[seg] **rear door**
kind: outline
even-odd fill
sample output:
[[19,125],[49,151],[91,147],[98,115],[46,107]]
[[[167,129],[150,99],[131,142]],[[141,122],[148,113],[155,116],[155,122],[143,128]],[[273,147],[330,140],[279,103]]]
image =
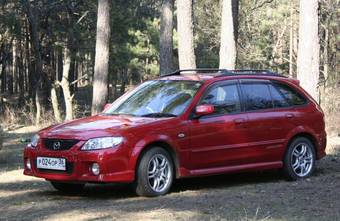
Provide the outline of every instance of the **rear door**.
[[282,95],[272,84],[269,80],[247,79],[243,79],[241,82],[241,88],[247,114],[249,131],[248,135],[249,141],[248,145],[252,154],[249,163],[281,161],[284,149],[284,145],[286,137],[289,132],[294,126],[294,111]]

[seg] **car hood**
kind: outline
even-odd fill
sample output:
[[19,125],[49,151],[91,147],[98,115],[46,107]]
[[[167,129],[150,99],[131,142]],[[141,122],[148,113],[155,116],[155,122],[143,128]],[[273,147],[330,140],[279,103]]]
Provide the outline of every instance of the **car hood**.
[[130,128],[144,125],[166,120],[170,118],[149,118],[139,117],[121,116],[123,115],[117,116],[97,115],[89,117],[75,120],[56,125],[42,130],[40,133],[40,136],[46,138],[73,139],[83,140],[87,140],[91,138],[109,136],[119,135],[125,130]]

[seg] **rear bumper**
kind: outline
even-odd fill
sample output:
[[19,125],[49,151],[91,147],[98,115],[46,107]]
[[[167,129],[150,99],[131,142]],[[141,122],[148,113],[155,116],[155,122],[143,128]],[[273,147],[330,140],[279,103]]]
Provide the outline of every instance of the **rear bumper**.
[[324,132],[318,136],[318,142],[317,140],[318,144],[317,152],[316,155],[317,153],[317,158],[318,160],[324,157],[325,156],[326,156],[327,137],[327,136],[326,132]]
[[[127,154],[126,148],[118,147],[117,148],[104,150],[92,151],[81,151],[77,150],[69,151],[50,151],[39,148],[37,149],[25,148],[24,155],[24,175],[33,176],[53,181],[78,182],[100,182],[105,183],[118,182],[122,182],[126,183],[133,182],[135,175],[134,170],[129,170],[128,167]],[[36,163],[37,157],[47,157],[66,158],[66,171],[58,171],[41,169],[37,168]],[[100,175],[94,175],[90,169],[93,163],[98,163],[100,167]],[[26,161],[30,161],[31,169],[27,168]]]

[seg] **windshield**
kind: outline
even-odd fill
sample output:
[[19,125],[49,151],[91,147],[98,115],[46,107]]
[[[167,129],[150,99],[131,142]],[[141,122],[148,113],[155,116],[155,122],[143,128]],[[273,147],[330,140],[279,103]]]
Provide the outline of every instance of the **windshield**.
[[183,113],[202,84],[201,82],[193,81],[158,80],[151,81],[148,81],[142,84],[116,101],[109,109],[104,112],[104,114],[117,115],[129,115],[145,117],[174,117]]

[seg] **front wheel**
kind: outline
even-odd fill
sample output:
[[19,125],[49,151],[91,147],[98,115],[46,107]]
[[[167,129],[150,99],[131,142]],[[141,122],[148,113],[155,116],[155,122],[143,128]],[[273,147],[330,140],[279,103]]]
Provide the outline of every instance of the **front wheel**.
[[68,193],[77,193],[81,192],[84,188],[85,184],[81,184],[67,183],[51,181],[51,185],[57,190],[61,192]]
[[158,196],[166,194],[169,191],[173,181],[174,173],[174,168],[172,160],[170,156],[167,151],[162,148],[154,147],[146,152],[142,157],[138,166],[137,171],[137,175],[135,185],[135,189],[137,194],[141,196]]
[[308,177],[312,174],[315,169],[315,164],[316,156],[314,146],[310,140],[304,137],[300,137],[293,140],[289,146],[285,155],[284,164],[284,173],[288,180],[295,180]]

